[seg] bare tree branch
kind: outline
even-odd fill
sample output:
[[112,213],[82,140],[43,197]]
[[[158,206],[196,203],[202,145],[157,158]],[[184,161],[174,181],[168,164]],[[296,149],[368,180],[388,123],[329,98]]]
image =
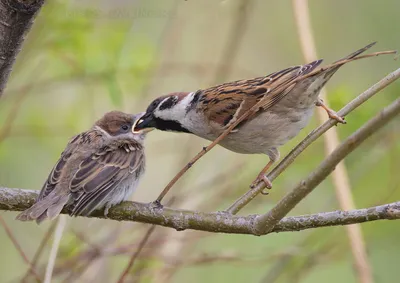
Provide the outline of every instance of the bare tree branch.
[[[290,232],[322,227],[345,225],[387,219],[400,219],[400,202],[397,202],[379,206],[345,212],[339,211],[326,212],[308,215],[287,217],[282,219],[270,232],[265,229],[261,233],[256,231],[256,220],[260,219],[261,215],[237,216],[222,212],[209,213],[183,210],[177,210],[164,207],[160,208],[156,207],[151,204],[147,204],[134,202],[125,202],[117,206],[111,207],[106,218],[119,221],[132,221],[153,224],[173,228],[179,231],[189,229],[212,232],[239,234],[264,235],[273,232]],[[30,207],[35,201],[38,195],[38,191],[18,189],[0,187],[0,210],[17,211],[21,211]],[[95,211],[91,217],[104,218],[103,211]],[[63,213],[69,212],[66,208]]]
[[[278,204],[267,213],[256,219],[256,233],[264,233],[269,231],[303,199],[310,193],[334,170],[336,165],[368,138],[400,113],[400,97],[398,99],[378,113],[375,117],[371,119],[355,132],[351,135],[324,160],[307,178],[299,183],[294,189],[278,202]],[[265,227],[267,227],[267,231],[264,231]]]
[[0,13],[1,17],[0,22],[0,97],[2,94],[6,85],[13,65],[16,57],[20,50],[24,37],[29,30],[32,24],[36,14],[37,14],[44,2],[44,0],[0,0]]

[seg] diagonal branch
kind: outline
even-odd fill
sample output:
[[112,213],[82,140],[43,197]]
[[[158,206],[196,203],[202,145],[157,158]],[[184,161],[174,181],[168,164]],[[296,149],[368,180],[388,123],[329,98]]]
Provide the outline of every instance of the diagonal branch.
[[[331,128],[337,124],[337,121],[330,119],[314,130],[289,153],[268,175],[268,179],[272,181],[276,179],[279,175],[287,169],[302,152],[318,138]],[[359,95],[340,110],[337,114],[341,117],[346,116],[380,91],[395,81],[400,77],[400,68],[389,74],[371,87]],[[255,188],[250,190],[233,203],[227,210],[229,213],[236,214],[261,192],[265,187],[263,183],[261,183]]]
[[[335,169],[336,165],[368,138],[400,113],[400,97],[398,99],[378,113],[375,117],[371,119],[355,132],[351,135],[324,160],[317,169],[309,175],[306,179],[302,181],[275,206],[267,213],[261,216],[256,219],[256,233],[267,233],[272,230],[274,226],[304,198],[310,193]],[[268,229],[265,231],[265,226]]]

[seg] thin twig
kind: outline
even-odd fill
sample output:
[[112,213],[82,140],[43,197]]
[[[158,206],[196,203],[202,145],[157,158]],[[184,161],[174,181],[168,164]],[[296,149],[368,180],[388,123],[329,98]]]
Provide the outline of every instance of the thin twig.
[[256,233],[267,233],[272,230],[274,226],[304,198],[310,193],[334,170],[338,163],[342,160],[355,149],[364,141],[373,134],[379,132],[377,131],[400,113],[400,98],[381,111],[350,136],[325,159],[306,179],[302,181],[290,192],[283,198],[267,213],[261,216],[256,219]]
[[29,271],[35,278],[38,282],[41,282],[41,280],[38,274],[33,267],[32,263],[31,263],[26,255],[22,249],[20,245],[5,221],[4,220],[2,216],[0,214],[0,223],[3,227],[7,235],[12,242],[22,258],[24,262],[28,265],[29,269]]
[[66,223],[66,216],[61,214],[58,218],[57,224],[53,241],[53,244],[51,249],[49,258],[45,274],[44,283],[51,283],[52,276],[53,270],[57,256],[58,249],[60,244],[63,233]]
[[[328,130],[337,124],[337,120],[329,119],[325,123],[314,130],[293,149],[280,162],[268,175],[268,179],[272,181],[275,179],[290,166],[299,155],[311,144]],[[344,117],[350,113],[376,94],[381,90],[400,78],[400,68],[389,74],[371,87],[359,95],[340,110],[337,114],[341,117]],[[265,187],[264,183],[260,183],[256,188],[250,190],[233,203],[227,210],[228,213],[236,214],[261,192]]]
[[135,261],[147,242],[156,227],[155,225],[152,225],[147,231],[146,233],[140,242],[140,243],[137,249],[132,256],[127,266],[121,276],[117,282],[119,283],[123,283],[130,270],[135,262]]
[[[57,222],[54,221],[50,226],[46,232],[39,246],[36,251],[32,260],[32,266],[35,270],[38,261],[46,245],[50,238],[53,233],[56,226]],[[29,268],[25,275],[21,280],[22,283],[27,281],[28,277],[31,273]]]
[[[304,58],[308,61],[316,60],[318,58],[313,34],[311,24],[308,5],[308,0],[293,0],[292,4]],[[353,257],[356,272],[360,283],[373,283],[373,278],[372,273],[367,254],[365,244],[360,225],[350,225],[345,227],[347,232]],[[340,162],[332,174],[333,183],[340,208],[344,210],[350,210],[355,208],[355,206],[351,191],[350,183],[346,167],[344,162]],[[336,128],[332,128],[332,130],[327,132],[324,136],[325,150],[325,154],[328,155],[339,145],[339,137]],[[318,119],[321,125],[326,119],[326,112],[322,109],[318,109]],[[323,88],[320,93],[320,96],[325,102],[328,106],[328,101],[326,88]],[[362,55],[357,58],[362,58]]]

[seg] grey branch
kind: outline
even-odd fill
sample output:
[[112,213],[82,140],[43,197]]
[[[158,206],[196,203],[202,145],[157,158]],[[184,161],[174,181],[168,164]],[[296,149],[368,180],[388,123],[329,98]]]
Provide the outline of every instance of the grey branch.
[[336,165],[355,149],[364,141],[373,134],[377,132],[381,128],[400,113],[400,97],[398,99],[378,113],[376,116],[371,119],[339,145],[310,175],[299,183],[296,187],[283,198],[267,213],[256,219],[256,230],[260,233],[264,233],[270,230],[304,198],[310,193],[335,169]]
[[33,22],[35,16],[43,4],[44,0],[0,0],[0,80],[0,97],[2,94],[6,85],[13,65],[16,57],[20,50],[24,37],[29,30]]
[[[173,228],[179,231],[189,229],[212,232],[239,234],[259,235],[256,226],[256,221],[261,215],[237,216],[222,212],[208,213],[167,208],[159,208],[155,207],[151,204],[147,204],[134,202],[125,202],[121,204],[113,207],[109,210],[108,219],[120,221],[133,221],[158,225]],[[338,211],[326,212],[308,215],[287,217],[282,219],[271,231],[264,230],[263,235],[273,232],[286,232],[303,230],[322,227],[344,225],[387,219],[400,219],[400,202],[397,202],[389,204],[346,212]],[[15,189],[0,187],[0,210],[15,211],[21,211],[30,207],[36,200],[38,193],[37,191],[29,190]],[[91,217],[104,218],[103,211],[96,211]],[[67,209],[62,213],[68,213]]]

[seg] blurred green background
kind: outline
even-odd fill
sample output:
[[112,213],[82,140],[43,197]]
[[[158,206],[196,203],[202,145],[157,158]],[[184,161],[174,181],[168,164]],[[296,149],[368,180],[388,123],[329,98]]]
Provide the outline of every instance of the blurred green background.
[[[286,67],[304,63],[295,24],[291,1],[249,1],[247,23],[235,57],[221,63],[229,48],[230,30],[236,19],[241,0],[91,1],[47,1],[28,36],[18,57],[7,88],[0,104],[0,184],[7,187],[39,189],[70,137],[89,128],[104,112],[115,109],[134,113],[143,111],[151,100],[160,95],[175,91],[193,91],[219,82],[218,69],[221,64],[232,64],[232,68],[224,80],[244,79],[268,74]],[[131,278],[141,282],[356,282],[348,240],[343,227],[327,228],[291,233],[274,234],[261,237],[215,234],[189,231],[179,232],[169,229],[157,227],[135,266]],[[328,64],[373,41],[379,41],[373,51],[400,49],[400,2],[395,0],[378,1],[368,0],[312,0],[309,4],[318,54]],[[68,219],[54,273],[54,282],[116,282],[148,226],[142,224],[78,218]],[[208,154],[174,187],[169,196],[178,197],[173,207],[207,211],[223,210],[248,189],[248,185],[268,159],[265,155],[239,155],[218,147]],[[400,118],[396,120],[368,140],[345,160],[351,181],[352,191],[358,209],[400,200]],[[194,136],[153,131],[146,141],[147,173],[133,197],[136,201],[148,202],[155,199],[163,187],[186,162],[208,142]],[[338,109],[387,74],[399,67],[399,61],[394,61],[391,55],[353,62],[341,69],[327,85],[331,108]],[[397,282],[398,266],[400,221],[379,221],[362,225],[375,282]],[[240,214],[264,213],[324,159],[323,139],[319,139],[299,157],[293,165],[275,181],[271,195],[257,197]],[[336,127],[343,140],[381,109],[399,96],[400,85],[397,81],[347,117],[348,125]],[[51,223],[40,225],[13,221],[17,213],[1,211],[2,215],[26,254],[31,259]],[[3,230],[0,227],[0,282],[18,282],[28,268]],[[339,209],[332,183],[329,177],[290,214],[304,214]],[[283,156],[318,124],[315,117],[308,127],[280,151]],[[43,273],[48,257],[48,244],[39,262],[38,270]],[[100,245],[104,249],[102,253],[95,253]]]

